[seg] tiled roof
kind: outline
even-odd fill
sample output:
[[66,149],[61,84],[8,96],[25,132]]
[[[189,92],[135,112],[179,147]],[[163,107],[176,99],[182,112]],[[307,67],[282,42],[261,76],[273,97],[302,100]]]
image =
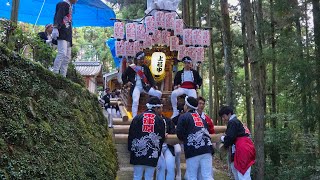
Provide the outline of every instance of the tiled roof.
[[102,66],[100,62],[85,62],[75,61],[77,62],[73,62],[77,71],[83,76],[95,76],[99,75],[102,71]]

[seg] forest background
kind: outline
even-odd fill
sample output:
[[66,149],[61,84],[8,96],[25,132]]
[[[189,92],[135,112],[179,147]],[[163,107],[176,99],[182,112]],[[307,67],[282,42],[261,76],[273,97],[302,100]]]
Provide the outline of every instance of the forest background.
[[[216,112],[223,105],[233,106],[239,119],[246,123],[252,133],[257,152],[257,158],[254,167],[254,179],[295,179],[320,179],[320,110],[320,56],[320,11],[319,0],[244,0],[228,2],[228,0],[182,0],[178,11],[189,27],[212,27],[212,44],[206,53],[206,59],[199,69],[204,80],[204,84],[199,93],[208,100],[206,110],[216,125],[222,123]],[[83,27],[74,29],[73,61],[101,61],[105,72],[111,72],[116,70],[110,51],[105,42],[113,35],[113,28]],[[40,62],[46,67],[52,66],[53,61],[41,61],[41,56],[55,56],[55,51],[43,45],[35,38],[37,32],[43,31],[44,27],[21,23],[15,29],[8,21],[1,20],[0,33],[1,41],[21,54]],[[143,17],[146,6],[146,0],[108,0],[107,3],[117,12],[117,18],[124,19],[139,19]],[[35,49],[47,54],[37,53]],[[37,54],[38,58],[33,58]]]

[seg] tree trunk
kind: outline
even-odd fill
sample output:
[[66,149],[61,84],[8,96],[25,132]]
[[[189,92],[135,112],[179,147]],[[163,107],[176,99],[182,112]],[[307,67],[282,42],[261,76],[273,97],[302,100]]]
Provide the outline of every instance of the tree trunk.
[[233,93],[234,88],[233,75],[232,54],[231,50],[232,46],[231,37],[230,24],[230,20],[228,6],[228,0],[220,0],[222,19],[222,30],[223,38],[224,58],[224,66],[226,82],[226,101],[227,105],[228,105],[234,109],[235,109],[234,104],[234,91]]
[[[292,1],[291,2],[293,7],[294,21],[296,29],[296,37],[298,44],[298,53],[299,59],[300,61],[304,61],[303,48],[302,39],[301,35],[302,35],[300,22],[301,12],[298,6],[298,0],[294,0]],[[309,125],[310,125],[309,120],[307,114],[307,94],[306,78],[306,73],[304,69],[305,68],[302,68],[300,73],[301,73],[302,82],[301,83],[301,97],[302,115],[303,119],[304,117],[304,122],[303,124],[305,133],[308,133]]]
[[250,80],[248,56],[247,47],[248,47],[247,42],[245,18],[244,17],[244,10],[243,3],[241,3],[241,19],[242,27],[241,25],[242,31],[243,50],[244,65],[245,75],[245,87],[246,103],[247,125],[247,126],[251,132],[252,130],[252,110],[251,112],[252,106],[252,101],[250,85]]
[[[209,63],[208,67],[209,71],[209,115],[212,119],[213,115],[213,105],[212,88],[213,87],[212,85],[213,83],[212,82],[213,72],[212,67],[214,59],[213,52],[213,47],[211,42],[209,49],[208,57]],[[207,18],[208,26],[211,27],[211,7],[209,4],[208,9],[208,16]],[[210,34],[212,38],[212,29],[210,29]]]
[[192,2],[191,10],[192,14],[192,26],[197,26],[196,23],[196,0],[191,0]]
[[18,12],[19,8],[20,0],[12,0],[12,3],[11,16],[10,20],[14,23],[17,24],[18,16]]
[[[320,104],[320,77],[319,79],[320,73],[320,13],[319,0],[312,0],[313,10],[313,14],[314,32],[315,52],[316,68],[316,81],[317,85],[316,87],[317,93],[316,97],[318,98],[316,100],[319,108]],[[316,114],[316,118],[318,122],[318,145],[318,146],[320,150],[320,115],[319,110]]]
[[182,0],[183,12],[183,19],[185,23],[189,26],[190,26],[190,11],[189,4],[189,0]]
[[265,109],[264,78],[263,69],[264,65],[261,61],[261,57],[257,53],[255,33],[253,15],[250,0],[241,0],[241,3],[243,3],[245,21],[246,23],[247,34],[248,44],[248,51],[249,61],[251,65],[251,82],[253,99],[254,115],[254,138],[256,150],[256,162],[255,166],[256,166],[254,178],[255,179],[263,180],[264,174],[264,166],[265,162],[264,151],[264,136],[265,114]]
[[[272,62],[272,74],[271,101],[271,112],[273,115],[272,119],[271,120],[271,126],[272,128],[276,128],[277,126],[277,119],[275,115],[277,113],[276,106],[276,71],[276,62],[277,64],[276,58],[275,47],[276,43],[275,38],[275,29],[274,10],[274,1],[272,0],[270,0],[270,8],[271,28],[271,39],[272,57],[273,57]],[[279,150],[278,146],[274,146],[271,148],[272,150],[270,153],[270,157],[274,167],[279,167],[280,165],[280,157]],[[278,173],[277,169],[275,172],[276,176]]]

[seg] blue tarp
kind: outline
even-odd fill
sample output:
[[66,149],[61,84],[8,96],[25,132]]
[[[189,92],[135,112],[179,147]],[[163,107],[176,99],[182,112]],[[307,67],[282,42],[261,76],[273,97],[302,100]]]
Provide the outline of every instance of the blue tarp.
[[106,43],[110,49],[115,65],[117,68],[120,66],[121,59],[116,56],[115,48],[115,44],[116,40],[117,39],[111,38],[107,40]]
[[[111,18],[115,18],[115,14],[113,10],[100,0],[80,0],[74,5],[73,14],[73,27],[90,26],[98,26],[102,27],[113,26],[114,22],[109,19]],[[63,0],[20,0],[18,19],[18,21],[30,23],[35,24],[40,11],[43,4],[44,3],[37,25],[45,25],[49,23],[53,23],[54,14],[55,12],[56,4]],[[12,4],[12,0],[0,0],[0,18],[10,19],[11,13]],[[8,1],[11,4],[8,7]]]

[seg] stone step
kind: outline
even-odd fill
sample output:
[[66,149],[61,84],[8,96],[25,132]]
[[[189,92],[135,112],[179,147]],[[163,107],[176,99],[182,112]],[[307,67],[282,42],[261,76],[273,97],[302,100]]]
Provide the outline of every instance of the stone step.
[[[133,167],[132,165],[128,167],[120,167],[117,175],[117,179],[120,180],[128,180],[133,179]],[[217,169],[216,170],[213,166],[214,178],[216,180],[226,180],[231,179],[228,177],[228,173]],[[186,171],[186,163],[181,163],[180,165],[182,177],[182,180]],[[154,174],[154,179],[156,179],[156,171]]]
[[130,125],[131,124],[131,120],[125,121],[124,122],[122,118],[113,118],[113,124],[116,125]]

